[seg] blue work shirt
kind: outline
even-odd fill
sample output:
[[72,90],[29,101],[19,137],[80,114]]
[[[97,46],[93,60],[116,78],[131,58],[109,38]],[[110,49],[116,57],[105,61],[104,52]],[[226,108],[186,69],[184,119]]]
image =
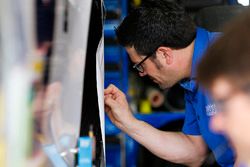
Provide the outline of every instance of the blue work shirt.
[[209,45],[218,37],[220,33],[211,32],[205,31],[207,30],[201,28],[197,28],[197,32],[194,47],[194,51],[192,61],[192,68],[191,79],[180,82],[180,84],[185,90],[185,94],[186,108],[184,125],[182,130],[184,134],[189,135],[201,135],[209,148],[214,154],[216,161],[222,166],[228,167],[233,166],[234,162],[234,154],[228,143],[227,139],[223,136],[215,133],[211,131],[209,127],[210,117],[216,113],[216,109],[214,104],[208,94],[198,85],[195,80],[196,74],[196,67],[200,59],[204,54]]

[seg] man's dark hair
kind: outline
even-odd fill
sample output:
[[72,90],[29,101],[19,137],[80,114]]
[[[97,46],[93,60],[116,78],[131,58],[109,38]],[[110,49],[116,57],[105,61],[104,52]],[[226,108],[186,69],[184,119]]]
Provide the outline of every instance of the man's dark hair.
[[196,30],[195,25],[192,19],[188,16],[183,7],[182,7],[175,3],[162,0],[148,0],[141,6],[133,10],[123,21],[115,31],[117,36],[118,41],[122,46],[129,47],[134,47],[137,53],[144,55],[150,55],[154,54],[158,47],[163,46],[170,47],[176,49],[184,48],[188,46],[194,39],[196,35]]
[[225,28],[223,36],[219,39],[210,47],[198,66],[197,70],[197,78],[200,83],[206,88],[210,89],[215,80],[221,77],[229,80],[235,88],[241,88],[246,86],[250,86],[250,10],[245,13],[240,15],[233,21],[228,24]]

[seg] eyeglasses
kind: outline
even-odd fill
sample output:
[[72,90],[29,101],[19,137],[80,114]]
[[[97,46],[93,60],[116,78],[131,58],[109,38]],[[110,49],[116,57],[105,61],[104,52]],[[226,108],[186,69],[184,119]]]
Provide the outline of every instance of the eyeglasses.
[[137,70],[138,72],[143,73],[144,71],[144,67],[143,69],[142,63],[147,60],[150,56],[146,56],[142,61],[134,65],[133,64],[133,68]]
[[235,96],[230,95],[230,96],[220,99],[216,100],[215,103],[215,107],[218,112],[221,112],[226,110],[226,105],[229,100]]

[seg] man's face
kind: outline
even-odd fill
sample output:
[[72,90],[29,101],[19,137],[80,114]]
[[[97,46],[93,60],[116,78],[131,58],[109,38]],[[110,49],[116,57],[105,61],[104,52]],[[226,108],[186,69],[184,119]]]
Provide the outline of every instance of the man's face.
[[250,149],[250,131],[249,133],[250,125],[250,96],[248,93],[241,90],[235,89],[232,85],[230,81],[222,77],[216,79],[212,86],[211,91],[214,99],[217,104],[218,113],[213,117],[210,124],[213,130],[224,134],[228,137],[235,149],[239,157],[243,155],[240,154],[246,149]]
[[[143,69],[143,72],[138,72],[141,77],[148,75],[149,78],[154,82],[159,85],[160,88],[164,89],[172,87],[174,84],[178,82],[178,80],[174,74],[174,71],[170,70],[167,66],[163,59],[159,58],[160,57],[156,55],[156,57],[146,59],[141,65]],[[133,63],[136,64],[140,63],[146,56],[140,55],[138,54],[134,48],[135,47],[126,47],[126,50],[129,55],[130,58]]]

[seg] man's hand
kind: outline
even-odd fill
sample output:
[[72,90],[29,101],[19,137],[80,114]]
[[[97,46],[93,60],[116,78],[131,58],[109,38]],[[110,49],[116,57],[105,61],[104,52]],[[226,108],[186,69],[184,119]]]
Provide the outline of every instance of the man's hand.
[[115,86],[111,84],[104,90],[104,96],[105,110],[107,114],[112,122],[114,124],[119,128],[123,130],[125,130],[125,129],[130,122],[131,124],[134,119],[135,121],[135,117],[132,114],[127,101],[126,98],[125,94],[116,87]]

